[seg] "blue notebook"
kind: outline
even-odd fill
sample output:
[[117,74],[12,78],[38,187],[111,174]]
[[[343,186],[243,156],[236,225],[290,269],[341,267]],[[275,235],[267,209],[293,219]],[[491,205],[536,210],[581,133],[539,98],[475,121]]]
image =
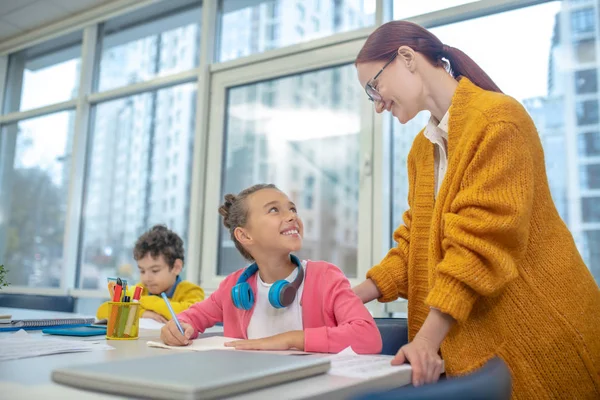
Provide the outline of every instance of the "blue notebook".
[[81,326],[93,324],[95,322],[95,318],[56,318],[52,319],[31,319],[0,321],[0,332],[7,331],[17,331],[21,329],[28,330],[39,330],[48,327],[54,327]]

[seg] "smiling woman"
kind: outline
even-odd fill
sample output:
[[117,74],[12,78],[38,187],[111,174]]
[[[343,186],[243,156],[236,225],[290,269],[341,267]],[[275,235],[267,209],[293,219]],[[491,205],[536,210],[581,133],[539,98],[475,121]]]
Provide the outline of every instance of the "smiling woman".
[[514,398],[563,397],[597,398],[600,394],[600,336],[596,333],[600,322],[600,293],[551,197],[540,138],[531,118],[520,103],[502,93],[485,72],[460,50],[445,45],[429,31],[410,22],[394,21],[383,25],[369,36],[356,60],[360,83],[375,102],[377,112],[390,111],[402,124],[411,121],[422,109],[432,114],[429,123],[416,137],[408,157],[409,207],[393,236],[398,246],[366,274],[368,279],[354,289],[365,303],[377,298],[384,303],[402,297],[408,299],[409,335],[411,342],[400,349],[393,363],[411,362],[414,385],[437,381],[441,371],[440,350],[447,375],[454,376],[469,373],[494,356],[502,358],[512,372]]

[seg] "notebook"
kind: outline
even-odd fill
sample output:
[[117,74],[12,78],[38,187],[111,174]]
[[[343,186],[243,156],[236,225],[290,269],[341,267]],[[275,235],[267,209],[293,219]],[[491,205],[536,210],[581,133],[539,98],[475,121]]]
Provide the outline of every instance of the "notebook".
[[210,350],[202,352],[175,352],[171,354],[151,357],[113,361],[95,364],[81,365],[57,369],[52,372],[52,381],[78,388],[116,394],[127,398],[180,399],[210,399],[226,397],[245,392],[286,382],[326,373],[330,367],[330,362],[327,358],[315,356],[286,356],[253,352]]
[[42,319],[0,320],[0,332],[7,331],[17,331],[21,329],[27,330],[42,329],[46,327],[71,326],[80,326],[93,324],[96,318],[60,318]]

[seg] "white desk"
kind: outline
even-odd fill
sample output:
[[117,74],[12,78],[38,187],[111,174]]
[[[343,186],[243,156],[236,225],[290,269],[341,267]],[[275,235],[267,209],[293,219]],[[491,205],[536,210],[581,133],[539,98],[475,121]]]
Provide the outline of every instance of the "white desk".
[[[57,368],[81,364],[99,363],[113,360],[142,358],[159,355],[165,355],[169,350],[147,347],[146,340],[158,340],[159,331],[142,331],[140,333],[140,340],[126,341],[107,341],[100,336],[97,341],[104,341],[116,350],[60,354],[0,362],[0,398],[5,399],[77,399],[85,400],[108,399],[120,399],[121,397],[79,390],[54,383],[51,379],[51,371]],[[364,391],[399,387],[408,384],[411,378],[410,372],[402,371],[397,374],[371,380],[353,379],[326,374],[247,393],[234,397],[236,399],[264,399],[268,398],[291,399],[323,398],[330,399],[344,399]],[[13,319],[26,318],[42,318],[74,315],[72,314],[4,308],[0,308],[0,314],[11,314]],[[29,334],[41,335],[40,331],[28,331]],[[219,327],[210,331],[220,331]]]

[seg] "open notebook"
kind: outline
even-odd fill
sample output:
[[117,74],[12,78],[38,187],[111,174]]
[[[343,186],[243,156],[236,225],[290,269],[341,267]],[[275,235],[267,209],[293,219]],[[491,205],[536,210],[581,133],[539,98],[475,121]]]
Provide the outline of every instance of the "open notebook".
[[58,318],[36,319],[21,319],[17,320],[13,319],[0,319],[0,332],[5,331],[17,331],[21,329],[27,330],[40,329],[47,327],[67,326],[86,325],[93,324],[96,319],[92,317],[91,318],[79,317],[74,317],[72,318]]

